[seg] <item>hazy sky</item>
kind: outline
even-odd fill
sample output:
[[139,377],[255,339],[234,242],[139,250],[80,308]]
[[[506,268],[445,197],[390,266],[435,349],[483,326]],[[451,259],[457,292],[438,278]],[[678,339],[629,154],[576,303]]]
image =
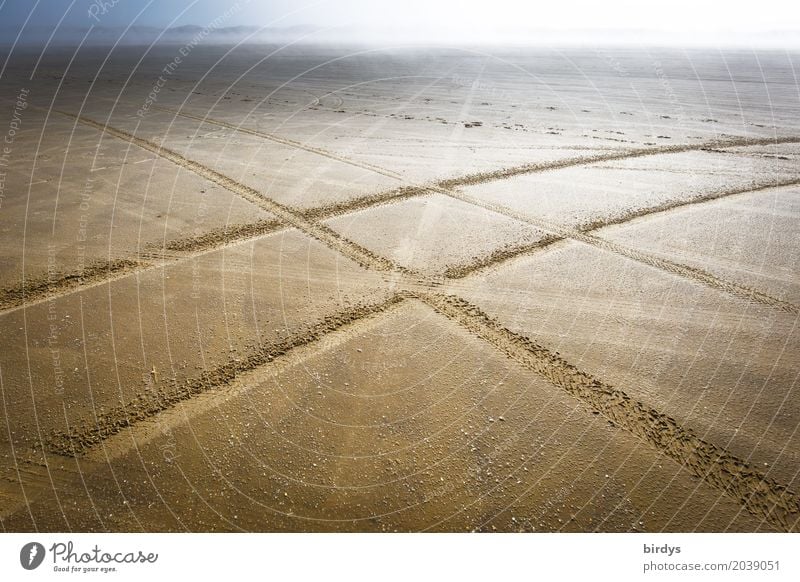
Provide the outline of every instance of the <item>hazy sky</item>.
[[683,36],[723,34],[745,36],[772,31],[797,31],[800,27],[800,10],[795,2],[784,0],[715,1],[709,0],[672,0],[665,2],[622,0],[549,0],[545,2],[514,0],[240,0],[53,0],[0,0],[0,26],[18,29],[29,17],[28,26],[53,26],[63,18],[62,26],[125,26],[132,24],[162,27],[190,24],[206,25],[238,2],[240,9],[225,22],[225,26],[246,25],[275,26],[354,26],[366,32],[392,30],[409,32],[419,36],[462,36],[467,39],[494,38],[506,31],[542,28],[596,30],[623,29],[643,29],[678,33]]

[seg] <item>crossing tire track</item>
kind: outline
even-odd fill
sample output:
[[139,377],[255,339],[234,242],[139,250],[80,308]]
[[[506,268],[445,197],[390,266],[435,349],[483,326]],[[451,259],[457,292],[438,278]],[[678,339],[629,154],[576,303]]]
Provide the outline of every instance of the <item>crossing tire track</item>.
[[709,150],[716,148],[724,148],[787,144],[800,142],[800,136],[784,136],[783,137],[761,138],[736,137],[709,141],[695,144],[683,144],[627,149],[587,156],[578,156],[552,161],[527,164],[496,170],[475,173],[439,181],[436,186],[445,189],[449,189],[480,184],[512,178],[517,176],[609,161],[613,161],[658,155]]
[[[455,190],[442,190],[442,192],[454,198],[531,225],[558,238],[574,240],[636,261],[646,265],[690,280],[729,294],[741,299],[762,304],[792,314],[800,314],[800,308],[795,304],[778,299],[760,291],[735,283],[721,279],[703,270],[687,266],[615,243],[586,232],[569,229],[542,219],[533,217],[501,205],[485,201]],[[644,215],[637,213],[636,218]],[[505,257],[501,260],[507,260],[511,257]]]
[[207,180],[217,184],[274,215],[279,219],[344,255],[363,267],[380,271],[398,270],[392,262],[375,254],[363,247],[347,239],[328,227],[308,219],[301,214],[280,203],[266,197],[253,188],[245,185],[198,162],[191,160],[176,152],[147,140],[135,136],[125,131],[70,112],[55,110],[53,111],[117,138],[129,142],[155,154]]
[[764,519],[782,531],[796,531],[800,525],[800,497],[786,486],[767,477],[764,473],[720,447],[705,441],[670,417],[632,398],[625,392],[587,374],[555,353],[524,336],[512,332],[484,313],[477,307],[458,297],[432,293],[416,292],[410,295],[423,301],[441,314],[456,322],[528,369],[538,374],[612,421],[615,425],[634,434],[740,504],[755,516]]

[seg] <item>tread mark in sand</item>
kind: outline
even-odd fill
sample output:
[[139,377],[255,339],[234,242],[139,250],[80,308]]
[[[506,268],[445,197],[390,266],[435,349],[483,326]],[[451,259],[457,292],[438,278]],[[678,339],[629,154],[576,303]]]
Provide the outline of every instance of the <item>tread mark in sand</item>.
[[795,531],[800,521],[800,497],[785,486],[769,478],[760,471],[722,448],[705,441],[670,417],[632,398],[624,392],[582,371],[545,347],[509,330],[463,299],[434,293],[413,293],[409,295],[425,302],[438,312],[459,324],[527,368],[538,374],[603,415],[615,424],[640,438],[740,504],[755,516],[765,519],[778,529],[785,531]]

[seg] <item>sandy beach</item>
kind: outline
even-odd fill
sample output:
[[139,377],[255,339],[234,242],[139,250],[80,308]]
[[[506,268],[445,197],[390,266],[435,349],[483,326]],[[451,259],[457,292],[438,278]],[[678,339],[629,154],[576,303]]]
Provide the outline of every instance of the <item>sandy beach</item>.
[[800,530],[800,125],[795,52],[773,51],[401,47],[199,46],[174,66],[178,45],[113,49],[15,50],[6,63],[0,95],[0,531],[218,531],[783,532]]

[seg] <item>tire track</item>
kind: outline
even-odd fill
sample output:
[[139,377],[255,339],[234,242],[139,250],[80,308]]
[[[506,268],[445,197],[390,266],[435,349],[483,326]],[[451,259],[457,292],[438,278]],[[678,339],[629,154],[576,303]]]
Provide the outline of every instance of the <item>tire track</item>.
[[[406,187],[344,202],[303,211],[302,216],[311,221],[319,221],[411,198],[426,196],[436,192],[529,223],[545,230],[560,231],[531,244],[504,247],[467,264],[450,266],[442,275],[452,280],[465,278],[513,259],[547,248],[555,242],[578,237],[582,241],[633,258],[657,268],[662,268],[680,276],[701,277],[706,284],[744,298],[771,305],[791,313],[797,313],[796,306],[751,289],[721,280],[704,271],[657,258],[595,237],[587,238],[581,236],[608,226],[623,224],[637,219],[683,207],[717,200],[724,197],[796,185],[800,184],[800,180],[788,179],[763,183],[753,183],[747,186],[712,192],[687,200],[669,201],[658,206],[636,210],[615,217],[586,224],[567,236],[568,230],[546,221],[536,219],[508,208],[474,199],[465,194],[432,186]],[[0,312],[34,304],[164,265],[169,261],[177,262],[215,251],[229,245],[256,239],[276,231],[283,226],[279,220],[264,220],[258,222],[215,229],[194,237],[180,238],[167,242],[162,248],[151,244],[149,252],[157,255],[164,250],[182,253],[176,257],[156,257],[142,252],[138,258],[93,265],[90,271],[68,273],[54,279],[29,279],[25,284],[0,290]],[[414,274],[417,284],[420,275]],[[131,264],[120,265],[123,261]]]
[[[0,289],[0,314],[22,307],[34,305],[42,301],[55,298],[164,265],[169,262],[177,262],[212,252],[233,244],[257,239],[287,226],[279,220],[262,220],[254,223],[238,224],[211,230],[196,236],[174,239],[163,245],[151,244],[135,259],[120,259],[130,262],[129,268],[121,268],[116,261],[94,263],[91,273],[80,271],[60,274],[47,280],[43,278],[29,278],[25,283]],[[315,222],[385,204],[389,204],[410,198],[428,195],[433,192],[424,187],[404,187],[398,189],[299,212],[307,220]],[[169,256],[164,251],[178,252],[179,256]]]
[[[448,317],[457,321],[507,354],[588,403],[596,409],[685,465],[704,479],[741,502],[748,510],[787,530],[795,528],[799,509],[796,495],[723,450],[700,439],[682,428],[673,420],[630,399],[627,395],[581,372],[546,349],[502,327],[462,299],[443,296],[424,290],[409,294],[421,299]],[[402,299],[403,295],[395,295],[387,302],[376,305],[358,307],[327,318],[297,336],[264,347],[240,362],[231,361],[205,373],[181,386],[173,384],[156,392],[142,394],[129,404],[116,408],[101,416],[97,422],[54,434],[49,447],[59,454],[71,456],[80,455],[121,430],[212,388],[227,385],[243,372],[267,364],[292,349],[312,342],[362,317],[380,312]],[[335,250],[368,267],[386,271],[402,271],[390,263],[300,214],[262,196],[255,190],[170,150],[94,121],[65,113],[69,116],[119,138],[125,139],[204,177],[255,203]],[[566,237],[597,245],[612,244],[587,234],[568,231]],[[563,236],[561,227],[555,227],[556,236]],[[525,216],[523,222],[535,220]]]
[[[126,132],[68,112],[56,112],[149,150],[197,173],[197,167],[187,167],[181,160],[210,172],[223,181],[211,180],[271,212],[275,205],[310,222],[320,222],[329,218],[436,192],[459,199],[467,203],[476,204],[476,200],[454,192],[445,185],[470,182],[478,175],[509,176],[607,160],[641,156],[726,146],[759,145],[796,142],[798,138],[788,137],[775,139],[761,138],[738,138],[703,144],[639,149],[523,166],[481,174],[474,174],[433,184],[411,185],[368,196],[295,213],[289,208],[267,199],[253,189],[235,182],[227,177],[188,159],[159,145],[134,136]],[[27,284],[0,290],[0,312],[67,294],[81,289],[117,279],[136,272],[152,268],[153,264],[140,258],[123,267],[115,262],[94,265],[90,273],[81,272],[67,273],[51,281],[33,280]],[[257,236],[264,223],[257,223],[248,227],[243,225],[229,234],[214,232],[175,241],[165,248],[189,253],[216,248]],[[728,195],[798,183],[797,181],[763,185],[755,185],[749,190],[739,189],[735,191],[714,193],[690,201],[667,203],[651,209],[642,209],[611,220],[584,225],[580,230],[585,232],[686,205],[712,200]],[[548,245],[563,236],[545,238],[542,245],[532,245],[500,250],[471,264],[451,267],[444,275],[449,278],[461,278]],[[379,270],[406,270],[400,269],[355,243],[348,241],[324,225],[317,225],[322,231],[322,236],[300,229],[324,243],[332,238],[350,248],[358,259],[347,255],[363,266],[379,263]],[[240,130],[237,126],[185,113],[179,113],[191,118]],[[245,131],[266,139],[281,138],[252,130]],[[527,216],[515,212],[513,217],[530,223]],[[231,190],[229,181],[244,189],[245,193],[236,188]],[[751,290],[747,290],[747,295],[765,296]],[[497,205],[489,209],[497,213],[501,207]],[[682,272],[698,271],[685,266]],[[165,111],[179,114],[171,109],[161,108]],[[271,228],[264,228],[263,234],[270,232]],[[705,279],[713,276],[701,272]],[[500,214],[509,215],[507,209]],[[252,229],[253,237],[247,233]]]
[[362,169],[372,172],[397,180],[403,180],[401,175],[384,168],[364,162],[357,161],[331,152],[274,134],[247,128],[242,126],[211,118],[186,112],[182,110],[175,110],[161,106],[153,105],[152,109],[191,119],[259,137],[279,144],[302,150]]
[[719,278],[706,271],[664,259],[591,235],[578,233],[570,238],[626,257],[644,264],[691,280],[747,301],[755,302],[795,315],[800,314],[800,308],[796,305],[787,301],[778,299],[755,289]]
[[461,279],[483,270],[493,267],[518,256],[527,254],[547,248],[554,243],[564,239],[556,235],[547,235],[539,240],[532,243],[520,245],[509,245],[502,247],[483,257],[479,257],[474,261],[468,264],[448,267],[444,272],[444,277],[448,279]]
[[590,156],[580,156],[553,161],[528,164],[497,170],[475,173],[463,176],[439,181],[436,185],[440,188],[449,189],[480,184],[507,179],[526,174],[537,173],[582,165],[657,155],[707,150],[714,148],[724,148],[769,145],[775,145],[800,142],[800,136],[785,136],[776,138],[753,138],[739,137],[714,140],[696,144],[687,144],[656,146],[627,149],[610,153],[603,153]]
[[303,216],[310,220],[323,221],[334,217],[356,212],[377,206],[398,202],[411,198],[420,197],[432,194],[431,190],[425,186],[406,186],[397,189],[366,196],[347,201],[313,208],[302,212]]
[[27,279],[17,286],[6,287],[0,290],[0,310],[6,312],[23,305],[28,306],[82,289],[124,277],[132,273],[144,270],[152,267],[152,263],[133,259],[119,259],[106,262],[99,262],[88,265],[82,270],[58,275]]
[[652,207],[639,209],[624,213],[618,217],[595,221],[581,226],[578,230],[585,232],[597,230],[606,227],[626,223],[644,217],[666,212],[684,207],[718,200],[727,197],[742,194],[755,193],[772,189],[800,185],[800,178],[788,178],[790,179],[770,180],[763,182],[751,182],[749,185],[730,189],[721,189],[703,194],[690,199],[669,201]]
[[228,226],[218,229],[211,230],[193,237],[181,238],[169,241],[162,247],[166,250],[187,253],[195,253],[212,250],[216,250],[230,244],[261,237],[279,230],[284,224],[278,220],[262,220],[258,222]]
[[581,401],[619,426],[640,438],[740,504],[755,516],[766,520],[782,531],[796,531],[800,522],[800,497],[785,486],[769,478],[759,470],[720,447],[703,440],[671,418],[630,397],[626,393],[583,372],[548,349],[525,337],[512,332],[485,314],[479,308],[458,297],[418,292],[411,295],[425,302],[438,312],[459,324],[511,358]]
[[215,183],[276,216],[281,220],[342,254],[363,267],[380,271],[401,270],[390,261],[345,238],[330,228],[306,218],[301,214],[284,205],[264,196],[256,190],[195,161],[191,160],[176,152],[147,140],[137,137],[125,131],[70,112],[53,110],[55,112],[73,119],[83,124],[94,128],[114,137],[124,140],[153,153],[207,180]]
[[[775,298],[767,294],[748,287],[721,279],[703,270],[691,267],[645,253],[582,231],[572,230],[539,218],[532,217],[501,205],[490,203],[458,191],[442,189],[441,193],[467,203],[472,204],[534,226],[560,239],[571,239],[637,261],[646,265],[705,285],[747,301],[755,302],[795,315],[800,313],[800,308],[792,303]],[[647,214],[642,212],[634,212],[631,217],[638,218]],[[668,208],[664,206],[658,208],[656,212],[665,212]],[[685,206],[690,203],[675,203],[673,207]],[[508,260],[511,256],[501,257],[501,260]],[[723,193],[712,199],[723,197]],[[620,220],[614,223],[618,224],[625,221]],[[763,189],[771,187],[766,185]]]
[[[446,189],[469,185],[474,185],[511,178],[516,176],[608,161],[613,161],[664,154],[681,153],[692,151],[713,151],[718,148],[776,145],[800,142],[800,136],[769,137],[759,138],[736,137],[712,140],[696,144],[681,144],[639,148],[633,148],[588,156],[579,156],[553,161],[528,164],[484,172],[480,172],[438,181],[435,186]],[[395,179],[405,180],[400,174],[384,168],[363,162],[354,161],[339,155],[280,136],[247,128],[234,124],[161,106],[153,106],[153,109],[242,132],[285,145],[301,149]]]
[[67,431],[54,431],[47,444],[48,450],[54,454],[73,457],[81,456],[108,438],[137,423],[212,389],[224,388],[244,373],[270,363],[294,349],[319,341],[326,334],[337,332],[358,321],[384,312],[406,299],[402,294],[393,294],[388,299],[378,302],[361,304],[324,318],[320,322],[311,325],[290,337],[267,344],[239,360],[231,360],[192,379],[187,379],[184,384],[178,384],[174,378],[165,381],[166,386],[145,392],[124,405],[118,406],[96,416],[95,420],[73,427]]
[[257,222],[215,229],[194,237],[174,239],[162,245],[150,244],[137,257],[93,263],[82,270],[53,276],[27,279],[20,284],[0,289],[0,315],[111,282],[214,252],[228,246],[257,239],[280,230],[285,225],[277,220],[263,220]]

